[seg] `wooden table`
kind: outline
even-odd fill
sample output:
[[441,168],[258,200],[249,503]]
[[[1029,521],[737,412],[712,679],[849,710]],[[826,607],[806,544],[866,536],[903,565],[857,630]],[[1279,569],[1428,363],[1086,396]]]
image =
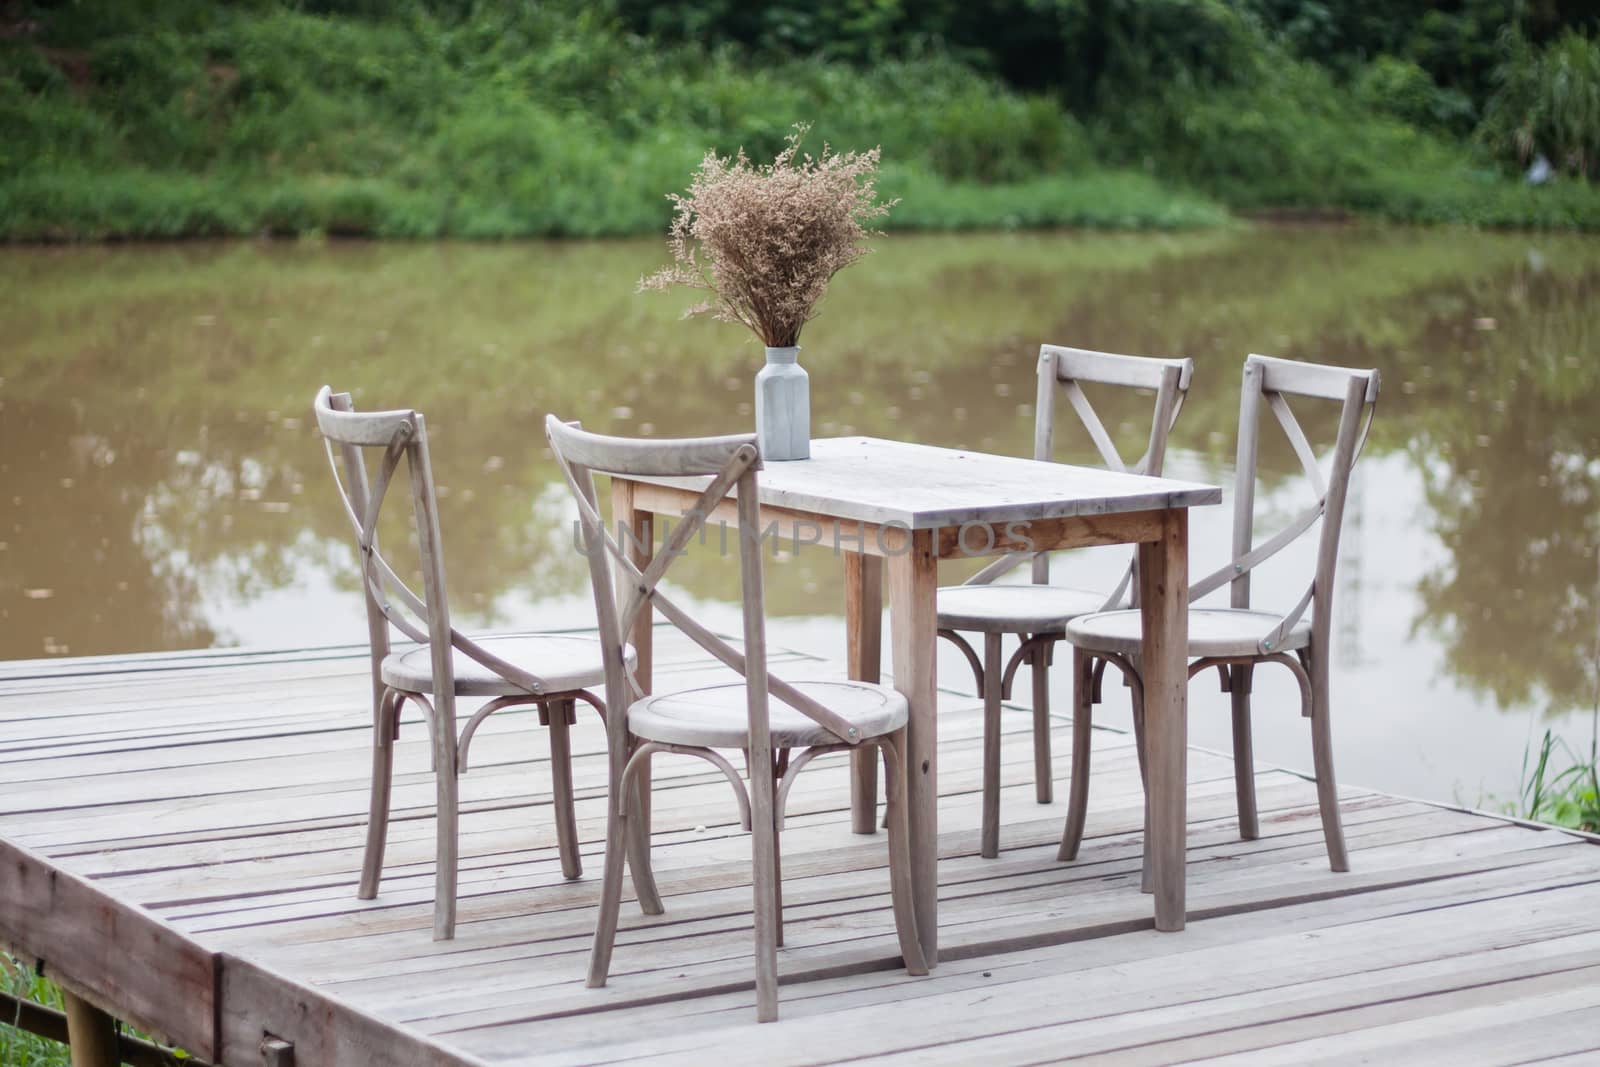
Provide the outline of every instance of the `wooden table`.
[[[864,437],[813,440],[810,460],[770,463],[759,474],[763,528],[773,528],[786,545],[816,543],[842,554],[847,578],[846,609],[851,677],[877,681],[883,569],[887,564],[893,674],[896,687],[910,702],[907,788],[918,928],[930,966],[937,954],[937,859],[936,572],[939,559],[1126,543],[1139,545],[1152,867],[1156,928],[1173,932],[1184,927],[1187,640],[1187,507],[1220,502],[1220,489],[1206,485]],[[681,516],[693,505],[704,479],[613,479],[614,522],[633,530],[636,562],[647,561],[653,541],[653,515]],[[639,681],[649,689],[652,620],[642,612],[631,638],[639,655]],[[871,797],[875,764],[857,760],[857,795]],[[860,833],[874,830],[875,811],[858,804],[854,824]]]

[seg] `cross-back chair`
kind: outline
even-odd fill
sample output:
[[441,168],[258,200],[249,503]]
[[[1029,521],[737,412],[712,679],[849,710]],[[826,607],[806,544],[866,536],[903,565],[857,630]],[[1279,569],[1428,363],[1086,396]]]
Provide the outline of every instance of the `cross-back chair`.
[[[588,690],[604,680],[602,644],[591,637],[555,634],[471,639],[451,625],[435,493],[424,416],[413,409],[357,413],[349,395],[323,387],[314,398],[314,412],[339,494],[355,535],[369,628],[374,726],[371,798],[359,898],[375,898],[381,878],[389,814],[394,749],[402,708],[409,701],[421,709],[430,734],[432,762],[436,781],[437,830],[434,938],[451,939],[455,928],[458,848],[458,776],[466,771],[472,737],[489,714],[514,705],[536,705],[540,722],[549,727],[553,802],[562,872],[569,879],[581,876],[570,761],[569,726],[576,721],[576,702],[583,701],[604,715],[604,704]],[[379,548],[378,527],[382,506],[403,465],[411,496],[411,530],[415,536],[423,587],[420,594],[407,585]],[[457,733],[457,697],[486,698]],[[416,646],[391,649],[391,627]],[[366,452],[379,452],[375,469],[369,470]]]
[[[635,440],[593,434],[549,416],[545,424],[551,447],[576,498],[605,652],[610,791],[602,894],[588,977],[589,987],[606,984],[620,907],[622,866],[640,808],[630,790],[649,789],[648,760],[659,752],[680,753],[706,759],[731,782],[743,827],[752,831],[757,1015],[761,1022],[777,1018],[776,948],[783,940],[779,836],[786,799],[797,774],[818,754],[875,746],[884,759],[888,807],[891,897],[900,947],[909,973],[927,973],[914,919],[903,766],[908,703],[893,687],[853,681],[784,681],[767,670],[757,478],[761,463],[753,435],[677,440]],[[675,604],[660,587],[670,565],[729,495],[735,496],[743,614],[743,650],[719,638]],[[710,483],[649,565],[641,570],[605,528],[598,507],[593,474],[633,476],[706,476]],[[622,656],[623,641],[646,604],[652,606],[694,642],[743,677],[740,681],[663,694],[643,694]],[[722,751],[743,750],[749,788]]]
[[[1009,698],[1017,669],[1027,663],[1032,673],[1034,770],[1037,803],[1046,804],[1053,800],[1048,674],[1055,644],[1064,639],[1066,621],[1084,614],[1135,603],[1132,562],[1110,594],[1049,584],[1049,553],[1003,556],[961,585],[937,590],[938,633],[959,647],[971,667],[984,702],[983,782],[980,854],[988,859],[998,856],[1000,779],[1000,722],[1002,701]],[[1064,395],[1109,470],[1152,475],[1161,474],[1168,436],[1182,408],[1192,376],[1192,360],[1120,355],[1043,344],[1038,363],[1034,459],[1053,460],[1057,398]],[[1154,391],[1153,414],[1144,454],[1131,464],[1125,461],[1082,387],[1085,383]],[[1032,563],[1032,584],[994,583],[996,579],[1027,560]],[[1002,662],[1002,637],[1015,634],[1021,642],[1009,659]],[[983,634],[982,657],[962,635],[962,631]]]
[[[1320,814],[1331,868],[1336,872],[1349,870],[1339,811],[1330,726],[1329,649],[1335,571],[1344,508],[1351,474],[1370,429],[1380,384],[1377,370],[1358,370],[1251,355],[1245,360],[1238,431],[1232,561],[1191,585],[1187,599],[1192,603],[1229,584],[1231,606],[1189,608],[1189,677],[1215,667],[1231,700],[1237,805],[1241,838],[1254,839],[1260,834],[1255,801],[1251,727],[1252,675],[1257,666],[1274,663],[1291,671],[1299,686],[1302,716],[1309,717]],[[1106,663],[1116,666],[1131,685],[1141,770],[1145,774],[1139,612],[1118,611],[1082,616],[1067,624],[1067,639],[1074,647],[1075,708],[1072,785],[1059,859],[1075,859],[1083,834],[1087,803],[1092,705],[1100,700],[1100,679]],[[1272,536],[1256,540],[1254,511],[1259,431],[1263,406],[1275,417],[1300,463],[1316,500]],[[1314,573],[1296,604],[1285,614],[1251,608],[1251,571],[1315,527],[1321,521]],[[1324,465],[1290,407],[1289,398],[1339,402],[1339,419],[1331,452]]]

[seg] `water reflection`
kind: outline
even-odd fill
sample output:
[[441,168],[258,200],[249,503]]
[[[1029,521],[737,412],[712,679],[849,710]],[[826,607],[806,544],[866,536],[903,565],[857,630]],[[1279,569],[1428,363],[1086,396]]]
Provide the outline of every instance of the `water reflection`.
[[[568,510],[539,429],[546,410],[581,418],[594,429],[664,435],[746,430],[758,349],[731,328],[675,321],[682,303],[631,289],[664,255],[659,242],[498,245],[235,244],[0,251],[0,499],[10,502],[0,535],[0,658],[302,640],[306,620],[337,595],[359,616],[347,534],[305,413],[317,385],[352,389],[362,407],[409,403],[428,411],[456,610],[475,623],[516,623],[536,600],[578,601],[584,569],[566,546]],[[1195,389],[1174,440],[1183,474],[1225,482],[1234,444],[1239,367],[1246,351],[1381,367],[1387,384],[1369,454],[1379,462],[1360,506],[1373,517],[1411,515],[1428,537],[1403,560],[1359,558],[1396,550],[1355,536],[1342,574],[1347,653],[1379,616],[1397,613],[1451,684],[1511,708],[1561,711],[1592,700],[1595,546],[1600,540],[1600,373],[1593,308],[1600,291],[1600,245],[1562,236],[1301,228],[1163,236],[1061,235],[895,238],[841,279],[804,338],[819,434],[867,433],[1015,453],[1032,447],[1032,364],[1039,340],[1196,358]],[[836,566],[811,554],[770,572],[769,609],[794,616],[836,613],[840,595]],[[734,600],[737,574],[705,558],[679,570],[703,598]],[[1107,424],[1137,437],[1145,400],[1105,398]],[[1285,476],[1297,468],[1284,446],[1262,461]],[[1387,585],[1362,578],[1389,568],[1405,576]],[[1308,410],[1307,432],[1332,432]],[[1226,526],[1222,508],[1196,521]]]

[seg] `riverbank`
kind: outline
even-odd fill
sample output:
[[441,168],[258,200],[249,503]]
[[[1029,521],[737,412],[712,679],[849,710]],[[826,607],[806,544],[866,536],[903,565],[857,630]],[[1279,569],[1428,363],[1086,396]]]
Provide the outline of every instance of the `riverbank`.
[[[998,52],[888,40],[881,58],[789,53],[707,34],[681,41],[629,21],[628,5],[547,4],[471,10],[419,0],[371,15],[362,3],[226,6],[179,0],[150,11],[88,0],[65,8],[20,4],[0,27],[0,241],[58,241],[272,234],[430,238],[599,237],[663,232],[670,214],[666,193],[682,189],[705,150],[770,157],[795,121],[812,121],[811,149],[883,147],[883,193],[902,200],[884,223],[889,229],[1049,228],[1171,229],[1223,225],[1238,212],[1289,211],[1499,227],[1600,229],[1600,187],[1566,175],[1531,187],[1460,137],[1384,110],[1327,69],[1293,55],[1258,23],[1225,4],[1204,5],[1205,19],[1183,31],[1215,36],[1181,56],[1182,70],[1140,87],[1111,69],[1102,76],[1128,88],[1114,100],[1074,94],[1062,84],[1024,85],[1002,71]],[[1156,35],[1142,45],[1152,66],[1177,62],[1174,41]],[[1204,92],[1176,92],[1186,79]]]

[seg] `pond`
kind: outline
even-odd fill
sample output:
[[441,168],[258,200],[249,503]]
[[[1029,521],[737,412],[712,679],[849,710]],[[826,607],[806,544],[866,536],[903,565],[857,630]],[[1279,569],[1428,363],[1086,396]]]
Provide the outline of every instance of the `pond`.
[[[758,348],[733,326],[676,320],[688,301],[632,290],[665,256],[662,242],[475,244],[251,243],[0,249],[0,658],[27,658],[236,645],[286,647],[365,640],[346,526],[307,414],[318,385],[353,390],[361,407],[416,406],[428,415],[457,622],[500,627],[571,625],[589,614],[582,559],[571,550],[571,509],[544,445],[540,420],[551,411],[606,432],[695,435],[748,429]],[[1018,454],[1031,452],[1034,361],[1041,341],[1132,353],[1193,356],[1196,380],[1167,461],[1172,476],[1230,484],[1241,363],[1248,352],[1382,369],[1384,389],[1375,426],[1352,489],[1338,574],[1333,671],[1334,729],[1341,780],[1408,795],[1492,806],[1515,795],[1524,746],[1548,725],[1583,739],[1594,700],[1600,484],[1600,242],[1567,236],[1325,227],[1240,228],[1177,236],[1067,234],[887,237],[870,259],[841,276],[803,339],[817,436],[861,433]],[[824,548],[768,565],[773,641],[842,656],[839,562]],[[1307,768],[1310,742],[1287,680],[1260,680],[1257,758]],[[701,553],[683,565],[680,582],[717,626],[733,622],[738,569]],[[1287,519],[1298,503],[1293,454],[1280,443],[1264,449],[1266,513]],[[1192,571],[1199,575],[1226,561],[1230,508],[1193,514]],[[1227,702],[1209,675],[1192,687],[1195,743],[1227,748]],[[1309,544],[1255,582],[1258,601],[1287,608],[1309,576]],[[1063,559],[1054,580],[1104,584],[1125,557],[1109,549]],[[1135,442],[1146,398],[1105,398],[1111,428]],[[1063,454],[1090,461],[1089,444],[1062,423]],[[942,681],[970,688],[961,660],[944,658]],[[1110,690],[1108,721],[1126,721],[1126,695]],[[1332,425],[1314,406],[1300,415],[1314,434]],[[1056,672],[1057,708],[1069,707],[1063,670]]]

